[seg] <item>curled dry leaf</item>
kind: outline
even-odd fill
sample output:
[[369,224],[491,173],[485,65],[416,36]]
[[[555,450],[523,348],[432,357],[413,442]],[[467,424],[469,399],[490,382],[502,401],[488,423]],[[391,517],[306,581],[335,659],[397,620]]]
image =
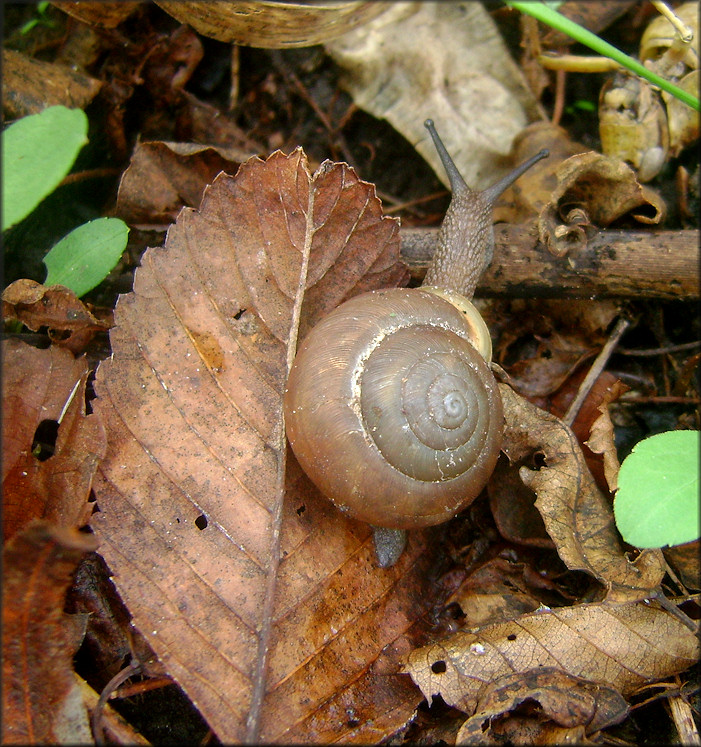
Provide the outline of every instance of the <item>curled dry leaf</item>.
[[531,463],[534,452],[542,454],[546,465],[537,470],[521,467],[519,471],[523,482],[537,494],[535,505],[543,519],[547,532],[555,544],[558,553],[569,569],[585,571],[606,586],[608,601],[642,600],[660,585],[664,572],[663,556],[659,550],[643,551],[635,562],[630,562],[623,550],[615,525],[611,504],[598,488],[587,466],[575,435],[560,419],[532,405],[506,385],[500,385],[506,421],[503,449],[513,464]]
[[242,161],[246,160],[255,154],[234,148],[221,148],[190,143],[150,142],[141,142],[136,145],[128,167],[121,178],[117,197],[116,214],[129,224],[149,227],[172,223],[183,206],[199,208],[205,187],[213,181],[217,174],[223,171],[234,173]]
[[97,544],[93,537],[70,528],[59,528],[38,520],[16,535],[5,545],[3,553],[2,626],[3,648],[2,679],[2,744],[63,744],[92,742],[85,709],[73,673],[73,657],[82,639],[86,617],[66,616],[63,612],[64,595],[71,583],[73,573],[84,554],[95,549]]
[[541,711],[539,720],[546,718],[567,729],[583,726],[587,734],[615,725],[625,719],[629,711],[626,701],[616,689],[570,675],[555,667],[539,667],[523,673],[504,675],[486,686],[476,707],[476,713],[464,723],[458,734],[457,743],[462,745],[483,744],[492,730],[492,721],[498,721],[498,717],[515,709],[527,700],[539,703]]
[[365,23],[385,10],[389,3],[358,0],[330,3],[283,2],[267,0],[216,0],[205,3],[165,0],[159,0],[157,4],[182,23],[190,25],[200,33],[220,41],[231,42],[247,46],[267,48],[281,48],[304,47],[322,43]]
[[538,214],[549,201],[557,183],[555,172],[560,163],[570,157],[588,150],[584,145],[571,140],[566,130],[548,121],[539,120],[526,126],[514,139],[512,157],[513,163],[521,163],[542,149],[549,150],[549,157],[538,162],[533,166],[510,187],[504,191],[494,212],[494,222],[518,223]]
[[489,686],[499,687],[500,678],[515,674],[525,675],[537,668],[552,667],[574,677],[585,679],[627,695],[648,682],[684,671],[698,659],[699,645],[696,635],[674,616],[657,607],[639,603],[617,604],[601,603],[538,611],[513,621],[485,626],[472,632],[462,631],[443,641],[412,651],[408,658],[406,669],[430,703],[435,695],[470,715],[474,714]]
[[38,113],[53,105],[61,105],[71,108],[85,108],[99,92],[102,83],[66,66],[29,58],[18,52],[8,49],[3,49],[2,56],[3,81],[2,92],[3,111],[7,118],[16,118]]
[[603,455],[603,466],[606,482],[610,491],[615,493],[618,485],[617,481],[620,465],[614,438],[614,427],[609,412],[608,405],[618,399],[625,392],[630,388],[617,379],[608,387],[596,409],[600,414],[592,424],[589,437],[585,443],[592,452]]
[[[41,351],[17,340],[8,339],[3,342],[3,430],[2,453],[3,487],[3,530],[5,541],[35,518],[42,518],[60,526],[79,527],[86,523],[94,505],[88,502],[90,489],[98,462],[104,455],[106,447],[104,430],[96,415],[85,415],[85,387],[88,374],[85,359],[75,359],[68,351],[53,347]],[[41,424],[45,425],[55,439],[55,451],[49,458],[39,458],[33,452],[33,444]]]
[[2,293],[4,319],[16,319],[32,330],[36,331],[46,326],[52,342],[75,353],[82,352],[96,333],[105,331],[111,326],[111,318],[100,319],[76,295],[72,290],[60,285],[46,286],[29,279],[20,279],[10,284]]
[[325,163],[311,176],[305,155],[301,150],[244,163],[236,177],[220,175],[206,192],[199,212],[185,208],[169,231],[165,248],[147,250],[135,275],[134,292],[118,300],[111,337],[113,357],[97,369],[95,409],[105,420],[110,445],[95,485],[99,510],[91,520],[117,587],[139,629],[222,741],[287,742],[378,741],[410,719],[420,695],[406,678],[395,676],[398,655],[408,651],[427,601],[430,560],[420,532],[413,533],[407,552],[392,570],[376,567],[369,527],[347,519],[316,492],[290,456],[287,462],[281,402],[287,374],[288,338],[308,328],[332,306],[359,291],[404,280],[408,274],[400,263],[397,221],[383,218],[372,185],[361,182],[347,165]]
[[666,215],[666,206],[661,197],[652,189],[639,184],[632,169],[621,160],[592,152],[573,156],[562,163],[556,172],[558,183],[550,201],[541,212],[538,223],[539,238],[555,256],[564,256],[569,253],[575,254],[579,246],[585,246],[589,237],[599,228],[604,228],[623,216],[629,215],[639,222],[647,224],[659,224]]

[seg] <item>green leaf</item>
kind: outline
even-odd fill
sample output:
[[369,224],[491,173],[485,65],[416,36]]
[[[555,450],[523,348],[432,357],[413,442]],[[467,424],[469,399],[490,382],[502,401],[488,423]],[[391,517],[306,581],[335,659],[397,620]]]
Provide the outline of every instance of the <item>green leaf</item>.
[[683,430],[658,434],[638,443],[622,464],[618,476],[618,489],[614,502],[615,521],[622,536],[630,544],[643,548],[656,548],[690,542],[699,538],[699,457],[700,431]]
[[127,243],[129,228],[122,220],[115,218],[99,218],[76,228],[51,249],[43,259],[48,270],[48,274],[44,284],[48,286],[58,284],[66,286],[81,296],[98,285],[116,265]]
[[7,229],[29,215],[40,202],[55,189],[70,170],[81,148],[88,142],[87,137],[88,120],[83,111],[54,105],[37,114],[22,118],[5,129],[2,140],[2,231]]

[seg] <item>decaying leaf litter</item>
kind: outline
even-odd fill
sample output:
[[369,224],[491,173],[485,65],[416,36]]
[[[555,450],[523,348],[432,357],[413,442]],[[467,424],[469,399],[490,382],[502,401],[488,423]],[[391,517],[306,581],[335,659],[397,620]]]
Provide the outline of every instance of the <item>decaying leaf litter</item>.
[[[546,590],[528,585],[542,609],[514,617],[497,633],[493,623],[464,643],[452,635],[456,652],[427,653],[436,637],[426,622],[446,597],[445,547],[464,553],[469,545],[445,528],[412,534],[409,550],[397,568],[383,572],[374,567],[368,528],[346,520],[317,494],[286,451],[278,419],[290,326],[298,318],[301,336],[328,310],[361,290],[406,282],[406,271],[397,263],[400,233],[395,223],[382,218],[373,190],[343,165],[311,167],[301,150],[246,163],[236,178],[220,176],[208,190],[198,212],[184,211],[169,232],[165,248],[147,251],[135,276],[133,293],[119,301],[111,334],[113,359],[99,369],[92,422],[105,424],[108,452],[93,483],[99,509],[91,523],[137,629],[146,635],[168,673],[179,683],[223,742],[256,733],[267,739],[292,741],[379,740],[408,722],[423,695],[400,670],[411,671],[428,699],[440,692],[445,701],[461,703],[477,725],[496,713],[482,684],[476,688],[463,662],[475,654],[481,663],[487,648],[509,664],[488,683],[497,692],[503,680],[531,694],[560,729],[598,730],[627,716],[617,690],[628,696],[638,684],[685,670],[696,656],[693,636],[666,612],[642,603],[658,587],[663,570],[659,553],[626,556],[617,541],[605,495],[588,477],[577,441],[553,418],[546,418],[565,439],[556,441],[542,423],[524,427],[521,414],[510,430],[520,447],[543,452],[547,469],[532,473],[530,481],[546,520],[555,519],[552,538],[563,563]],[[598,615],[622,617],[616,641],[629,640],[625,655],[617,648],[614,663],[636,655],[646,664],[636,679],[602,678],[601,669],[611,671],[606,642],[587,635],[587,627],[601,627]],[[590,703],[591,682],[611,690],[607,721],[580,705],[578,721],[562,721],[578,696]],[[587,666],[559,652],[555,643],[575,640],[593,647]],[[564,676],[575,677],[570,699],[545,701]],[[61,733],[59,724],[27,724],[25,734]],[[60,489],[85,507],[88,490],[71,485]],[[562,633],[553,634],[561,605],[571,615]],[[436,671],[440,663],[459,674],[456,682]],[[79,456],[85,473],[91,476],[96,459]],[[446,679],[461,693],[447,697],[441,690]],[[533,681],[533,666],[548,669],[546,678]],[[18,437],[26,455],[30,433]],[[54,513],[37,513],[60,524]],[[541,657],[524,653],[543,648]],[[39,481],[40,495],[51,490]],[[308,260],[307,278],[299,270]]]

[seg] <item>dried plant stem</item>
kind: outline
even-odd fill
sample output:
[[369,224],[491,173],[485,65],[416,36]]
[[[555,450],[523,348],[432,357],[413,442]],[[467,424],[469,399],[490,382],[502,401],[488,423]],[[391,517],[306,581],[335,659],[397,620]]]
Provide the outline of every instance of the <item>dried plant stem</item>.
[[618,342],[630,325],[630,321],[621,317],[617,322],[607,341],[600,352],[581,384],[579,388],[576,396],[562,419],[568,426],[572,425],[585,399],[594,383],[606,366],[611,355]]

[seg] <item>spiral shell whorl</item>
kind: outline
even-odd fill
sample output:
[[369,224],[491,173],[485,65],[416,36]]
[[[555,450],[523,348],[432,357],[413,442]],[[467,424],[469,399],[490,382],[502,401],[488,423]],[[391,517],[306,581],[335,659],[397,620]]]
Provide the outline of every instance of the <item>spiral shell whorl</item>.
[[301,466],[327,497],[352,516],[378,526],[406,529],[444,522],[475,498],[492,472],[500,446],[503,418],[498,390],[486,363],[469,342],[463,313],[443,299],[423,290],[395,289],[364,294],[342,305],[317,325],[301,347],[291,372],[285,402],[285,415],[290,442]]

